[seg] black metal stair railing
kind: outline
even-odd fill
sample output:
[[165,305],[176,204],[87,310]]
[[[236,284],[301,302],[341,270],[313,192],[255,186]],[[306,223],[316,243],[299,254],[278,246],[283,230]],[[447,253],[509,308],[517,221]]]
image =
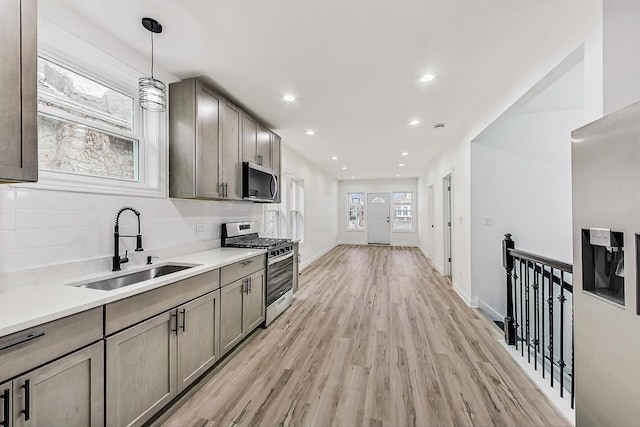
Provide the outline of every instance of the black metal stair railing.
[[560,396],[564,397],[565,390],[570,392],[572,409],[575,403],[574,339],[572,265],[535,254],[515,249],[515,244],[510,234],[506,234],[503,243],[503,265],[506,271],[507,285],[507,314],[504,320],[505,341],[509,345],[514,345],[537,371],[540,366],[543,378],[548,377],[552,388],[555,380],[559,382]]

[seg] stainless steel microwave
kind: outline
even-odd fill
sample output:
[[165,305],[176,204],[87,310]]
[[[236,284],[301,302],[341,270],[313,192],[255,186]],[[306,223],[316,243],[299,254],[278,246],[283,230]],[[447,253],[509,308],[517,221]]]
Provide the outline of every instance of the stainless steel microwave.
[[269,168],[250,162],[244,161],[242,167],[242,199],[266,202],[272,202],[278,199],[278,177],[275,171]]

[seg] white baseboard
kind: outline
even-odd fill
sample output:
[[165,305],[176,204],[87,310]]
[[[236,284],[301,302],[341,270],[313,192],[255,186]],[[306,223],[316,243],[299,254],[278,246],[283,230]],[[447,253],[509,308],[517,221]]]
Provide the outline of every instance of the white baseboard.
[[301,272],[305,269],[315,261],[335,248],[341,244],[337,243],[335,244],[329,246],[329,247],[317,254],[315,256],[308,260],[301,262],[299,268],[299,272]]
[[453,288],[454,290],[459,296],[469,307],[474,308],[478,308],[478,300],[479,299],[470,297],[461,287],[454,282],[453,284]]
[[487,317],[494,321],[503,321],[505,316],[501,314],[495,310],[489,305],[479,298],[477,298],[477,305],[480,310],[484,312]]
[[431,260],[433,261],[432,257],[431,257],[427,251],[422,245],[418,245],[419,250],[421,251],[426,258]]

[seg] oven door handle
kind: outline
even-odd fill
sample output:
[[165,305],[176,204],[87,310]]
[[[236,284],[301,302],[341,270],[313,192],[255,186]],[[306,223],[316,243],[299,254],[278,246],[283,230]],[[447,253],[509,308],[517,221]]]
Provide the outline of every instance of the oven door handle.
[[270,258],[268,261],[268,265],[271,265],[281,261],[285,260],[294,256],[294,251],[292,251],[288,253],[274,258]]

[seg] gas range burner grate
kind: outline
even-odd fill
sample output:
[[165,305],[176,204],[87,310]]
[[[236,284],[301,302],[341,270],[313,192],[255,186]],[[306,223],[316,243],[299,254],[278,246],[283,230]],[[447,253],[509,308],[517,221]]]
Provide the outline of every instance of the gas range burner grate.
[[276,246],[285,243],[291,242],[290,239],[264,238],[259,238],[255,239],[236,241],[232,243],[227,244],[227,246],[247,248],[268,248]]

